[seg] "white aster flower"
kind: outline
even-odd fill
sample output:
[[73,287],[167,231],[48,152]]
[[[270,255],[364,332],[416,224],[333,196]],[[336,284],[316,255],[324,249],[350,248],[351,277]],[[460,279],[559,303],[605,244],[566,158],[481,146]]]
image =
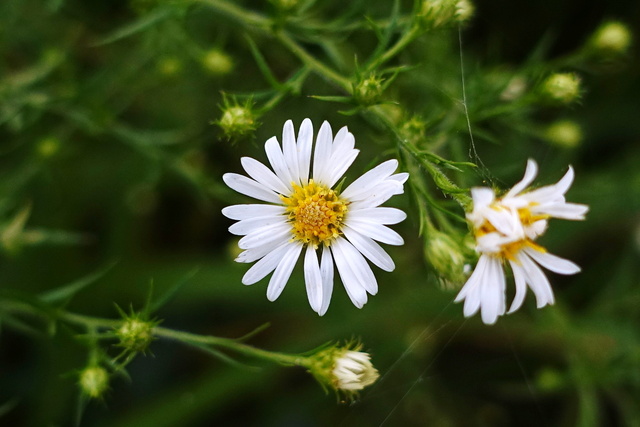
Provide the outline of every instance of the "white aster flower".
[[516,293],[508,313],[516,311],[523,303],[528,285],[535,294],[538,308],[554,303],[554,296],[549,282],[540,266],[557,273],[566,275],[578,273],[581,269],[571,261],[552,255],[534,241],[545,232],[550,218],[558,218],[572,220],[583,220],[588,209],[586,205],[566,203],[565,194],[573,181],[574,173],[571,167],[562,179],[555,184],[529,191],[525,191],[537,175],[537,163],[529,159],[523,179],[503,196],[498,199],[491,188],[472,188],[471,193],[473,200],[473,209],[466,217],[472,225],[477,244],[476,251],[481,254],[476,268],[456,298],[456,302],[464,300],[464,316],[470,317],[480,310],[483,322],[490,325],[506,312],[505,292],[506,282],[503,264],[507,261],[512,270],[516,287]]
[[246,263],[257,261],[244,275],[242,282],[247,285],[255,284],[273,271],[267,290],[267,298],[271,301],[276,300],[284,288],[301,253],[304,252],[304,274],[309,302],[313,310],[322,315],[328,310],[333,287],[334,261],[350,300],[360,309],[367,301],[367,294],[376,295],[378,288],[376,279],[366,259],[386,272],[395,269],[394,262],[377,242],[393,245],[403,245],[403,237],[386,226],[402,222],[407,215],[399,209],[379,206],[394,195],[403,193],[403,185],[408,177],[407,173],[393,174],[399,163],[395,160],[386,161],[364,174],[341,192],[333,188],[356,158],[359,152],[354,146],[355,138],[344,126],[334,137],[329,123],[325,121],[318,132],[312,159],[313,129],[311,121],[306,119],[302,122],[296,141],[293,124],[290,120],[284,124],[282,149],[275,136],[265,142],[265,150],[273,171],[253,158],[245,157],[241,159],[242,166],[250,178],[229,172],[223,176],[224,182],[234,190],[267,203],[236,205],[224,208],[222,212],[228,218],[239,221],[228,228],[231,233],[242,236],[238,245],[243,251],[235,261]]
[[337,358],[332,372],[336,389],[349,392],[356,392],[374,383],[379,378],[379,373],[371,363],[369,354],[364,352],[359,351],[347,350],[342,356]]

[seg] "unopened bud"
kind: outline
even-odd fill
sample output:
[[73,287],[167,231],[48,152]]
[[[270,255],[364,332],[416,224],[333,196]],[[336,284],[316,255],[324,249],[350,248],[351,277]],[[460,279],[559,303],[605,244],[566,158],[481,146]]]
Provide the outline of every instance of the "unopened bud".
[[204,54],[202,58],[202,64],[205,69],[213,75],[220,76],[228,74],[232,71],[234,66],[232,58],[226,53],[219,49],[212,49]]
[[221,119],[216,122],[221,128],[227,137],[231,139],[245,136],[252,133],[258,127],[257,118],[253,111],[251,110],[249,101],[245,105],[231,104],[226,102]]
[[474,11],[474,6],[469,0],[423,0],[418,16],[422,25],[426,29],[434,29],[457,23],[465,22],[470,19]]
[[425,258],[428,264],[432,267],[438,278],[443,288],[452,289],[458,289],[465,283],[467,276],[465,269],[466,260],[464,246],[451,236],[430,226],[425,237],[424,252]]
[[345,346],[334,346],[321,350],[317,353],[309,357],[307,366],[309,370],[314,376],[324,387],[328,387],[350,399],[355,397],[359,391],[372,384],[379,378],[379,374],[371,362],[369,353],[360,351],[361,345],[348,344]]
[[545,133],[545,136],[547,140],[555,145],[566,148],[573,148],[579,145],[583,138],[582,130],[576,122],[569,120],[562,120],[554,123],[548,127]]
[[380,100],[383,90],[382,84],[384,79],[373,74],[368,77],[360,81],[355,87],[354,94],[356,101],[362,105],[371,105],[376,103]]
[[626,53],[630,46],[632,41],[632,36],[628,27],[623,23],[615,21],[611,21],[600,26],[593,35],[590,40],[588,46],[597,53],[609,56],[614,55],[612,56],[622,55]]
[[120,341],[118,345],[132,352],[142,352],[144,353],[154,338],[153,333],[153,328],[156,324],[156,322],[142,320],[140,315],[134,315],[134,316],[126,318],[120,327],[115,332]]
[[581,79],[574,73],[556,73],[547,78],[542,85],[542,95],[550,102],[561,104],[569,104],[579,98],[581,94]]
[[99,366],[90,366],[81,371],[79,377],[79,381],[78,383],[83,394],[87,395],[91,398],[100,398],[108,388],[109,382],[109,374],[105,369]]

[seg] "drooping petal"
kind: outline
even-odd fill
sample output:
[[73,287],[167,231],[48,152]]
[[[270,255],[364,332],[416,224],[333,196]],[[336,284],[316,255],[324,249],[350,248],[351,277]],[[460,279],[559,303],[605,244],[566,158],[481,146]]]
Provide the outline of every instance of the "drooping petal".
[[539,264],[549,270],[559,274],[568,275],[576,274],[581,271],[580,267],[571,261],[546,252],[541,252],[532,248],[524,248],[524,252]]
[[346,258],[343,254],[339,243],[339,239],[336,239],[330,247],[333,255],[333,258],[346,291],[353,304],[358,308],[362,308],[367,301],[367,293],[359,278],[354,271]]
[[277,194],[264,185],[242,175],[231,173],[227,173],[223,175],[223,180],[229,187],[238,192],[247,196],[260,200],[272,203],[281,203],[281,201]]
[[377,281],[370,267],[361,253],[348,241],[342,237],[338,237],[332,246],[339,246],[339,249],[342,255],[347,261],[365,289],[368,292],[372,295],[376,294],[378,290]]
[[291,243],[287,245],[287,250],[282,255],[282,257],[275,270],[269,282],[267,289],[267,299],[270,301],[274,301],[279,297],[291,275],[293,269],[298,259],[303,246],[302,244],[296,243]]
[[322,304],[322,295],[323,291],[322,286],[322,278],[319,264],[316,252],[312,245],[308,245],[305,252],[304,263],[304,271],[305,283],[308,299],[312,309],[316,312],[320,311]]
[[323,247],[320,269],[322,280],[322,300],[321,309],[317,312],[320,316],[324,315],[329,307],[333,289],[334,273],[334,264],[331,251],[328,247]]
[[349,226],[355,231],[374,240],[387,244],[394,245],[400,245],[404,244],[404,240],[398,233],[386,226],[378,223],[358,219],[346,218],[345,225]]
[[348,226],[344,226],[343,231],[344,235],[353,245],[360,252],[375,265],[385,271],[392,272],[395,268],[395,264],[389,255],[385,252],[383,248],[372,239],[359,233]]
[[527,289],[527,285],[525,277],[525,273],[522,267],[516,262],[509,260],[512,270],[513,274],[516,288],[516,293],[513,300],[508,313],[510,314],[514,312],[519,309],[524,301],[526,295]]
[[497,318],[505,313],[505,292],[506,282],[504,272],[500,263],[497,259],[492,258],[487,266],[487,270],[485,274],[485,279],[482,283],[481,300],[481,318],[485,324],[495,324]]
[[516,257],[517,260],[522,266],[524,270],[526,280],[529,286],[535,294],[537,303],[537,308],[541,308],[547,305],[547,304],[552,305],[555,301],[552,289],[546,276],[539,266],[533,262],[531,258],[525,253],[522,250]]
[[290,240],[288,235],[284,235],[279,239],[268,241],[263,244],[245,250],[238,255],[235,260],[236,262],[245,263],[250,263],[262,258],[271,252],[276,248],[286,243]]
[[292,244],[287,242],[276,248],[254,264],[245,274],[242,279],[242,283],[246,285],[251,285],[261,280],[274,270],[280,262],[283,256]]

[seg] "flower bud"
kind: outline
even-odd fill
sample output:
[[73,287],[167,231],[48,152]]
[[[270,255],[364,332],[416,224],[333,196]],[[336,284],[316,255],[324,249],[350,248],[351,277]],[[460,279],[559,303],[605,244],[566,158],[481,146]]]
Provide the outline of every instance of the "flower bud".
[[233,69],[234,65],[231,56],[219,49],[212,49],[205,53],[202,59],[202,64],[205,69],[206,70],[213,75],[222,76],[230,73]]
[[457,23],[465,22],[470,19],[474,11],[474,6],[469,0],[424,0],[418,14],[422,26],[426,29],[434,29]]
[[631,32],[625,24],[615,21],[610,21],[600,26],[593,35],[589,41],[588,45],[594,52],[603,56],[616,56],[625,54],[628,50],[631,44],[632,38]]
[[359,351],[361,349],[361,345],[348,344],[344,347],[334,346],[321,350],[309,358],[307,366],[309,370],[322,385],[330,388],[350,399],[355,397],[359,391],[372,384],[379,378],[379,373],[372,364],[368,353]]
[[123,323],[115,332],[120,341],[118,345],[132,352],[145,352],[149,345],[154,340],[153,329],[157,322],[143,320],[140,315],[136,315],[125,318]]
[[39,141],[36,148],[38,155],[43,158],[48,158],[52,157],[59,151],[60,147],[60,139],[53,137],[48,137]]
[[104,392],[108,389],[109,381],[109,374],[105,369],[99,366],[90,366],[81,371],[79,375],[79,379],[78,383],[83,394],[84,394],[91,398],[101,398]]
[[440,283],[444,289],[458,289],[463,285],[467,278],[465,267],[467,261],[465,255],[465,250],[462,244],[448,234],[442,232],[430,226],[425,237],[424,251],[424,255],[427,262],[433,269],[437,275]]
[[231,104],[225,100],[225,106],[222,111],[222,116],[220,120],[216,122],[221,128],[227,137],[227,138],[232,139],[242,137],[252,133],[256,128],[258,124],[256,116],[250,107],[250,102],[245,103],[245,105]]
[[372,105],[376,103],[380,100],[383,90],[382,83],[384,79],[373,74],[368,77],[360,81],[356,86],[354,92],[354,96],[357,102],[362,105]]
[[399,132],[402,138],[403,138],[414,145],[418,145],[425,140],[425,132],[427,124],[421,117],[417,116],[413,116],[408,120],[404,121],[400,127]]
[[550,102],[560,104],[569,104],[579,98],[581,93],[581,79],[574,73],[555,73],[546,79],[542,85],[541,89],[543,97]]
[[160,58],[156,65],[158,71],[164,76],[168,77],[172,77],[178,75],[182,69],[183,65],[180,59],[172,56],[167,56]]
[[569,120],[561,120],[552,124],[546,129],[545,134],[546,139],[553,144],[565,148],[573,148],[579,145],[583,138],[582,130],[576,122]]

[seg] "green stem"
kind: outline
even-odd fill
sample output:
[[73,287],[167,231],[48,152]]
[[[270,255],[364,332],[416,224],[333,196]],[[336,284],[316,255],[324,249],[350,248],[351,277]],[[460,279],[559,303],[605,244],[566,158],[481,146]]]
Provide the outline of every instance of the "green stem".
[[306,65],[325,78],[341,86],[346,92],[351,93],[352,89],[351,81],[335,71],[326,66],[311,55],[304,49],[290,36],[282,31],[279,31],[275,33],[276,38]]
[[267,31],[274,23],[268,18],[258,13],[248,10],[229,2],[222,0],[197,0],[197,2],[205,4],[221,14],[247,27],[255,27],[255,28]]
[[382,55],[370,64],[369,68],[374,69],[387,62],[402,51],[403,49],[420,35],[422,31],[418,25],[412,25],[409,31],[403,34],[403,36],[389,49]]

